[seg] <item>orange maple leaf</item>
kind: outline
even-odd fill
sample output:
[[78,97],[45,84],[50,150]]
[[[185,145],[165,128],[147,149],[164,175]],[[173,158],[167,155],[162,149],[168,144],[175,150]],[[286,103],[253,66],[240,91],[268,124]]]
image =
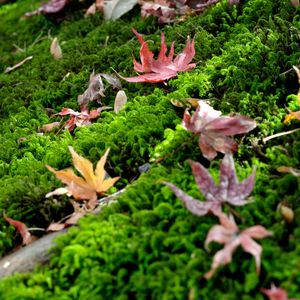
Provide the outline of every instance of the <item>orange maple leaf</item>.
[[59,188],[47,194],[46,197],[51,197],[49,196],[56,195],[67,194],[68,196],[72,196],[77,200],[89,200],[88,205],[92,209],[96,206],[97,200],[97,195],[102,195],[110,188],[111,188],[120,177],[108,178],[107,180],[105,177],[105,171],[104,166],[106,162],[109,151],[108,148],[105,153],[98,162],[94,171],[92,163],[88,160],[76,153],[73,147],[69,146],[70,151],[73,159],[74,166],[77,170],[83,177],[77,176],[72,169],[61,170],[57,171],[51,167],[47,165],[48,170],[54,173],[58,179],[67,185],[67,187]]

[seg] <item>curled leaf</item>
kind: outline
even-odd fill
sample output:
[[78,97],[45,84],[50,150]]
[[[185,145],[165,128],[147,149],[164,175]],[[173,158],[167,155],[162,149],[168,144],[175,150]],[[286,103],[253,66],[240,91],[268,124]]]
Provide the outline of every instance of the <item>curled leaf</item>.
[[136,5],[138,1],[136,0],[104,0],[104,18],[107,20],[115,20],[119,18],[123,15],[128,12]]
[[55,37],[52,42],[50,48],[50,52],[54,58],[55,59],[57,60],[62,59],[63,55],[62,56],[62,51],[58,41],[57,37]]
[[44,15],[52,14],[56,14],[62,12],[65,8],[69,2],[69,0],[51,0],[49,1],[36,10],[32,12],[29,12],[25,13],[25,17],[30,17],[35,15],[46,14]]
[[27,245],[33,242],[36,238],[33,236],[32,236],[27,227],[23,222],[17,221],[4,215],[4,219],[10,224],[15,227],[20,234],[22,238],[22,243],[23,245]]
[[124,109],[125,105],[127,102],[127,98],[126,94],[123,90],[119,90],[115,98],[114,107],[114,111],[116,114],[119,113],[120,110]]
[[60,126],[60,122],[51,122],[53,123],[45,124],[43,125],[40,130],[45,133],[47,132],[51,132],[54,129],[59,127]]

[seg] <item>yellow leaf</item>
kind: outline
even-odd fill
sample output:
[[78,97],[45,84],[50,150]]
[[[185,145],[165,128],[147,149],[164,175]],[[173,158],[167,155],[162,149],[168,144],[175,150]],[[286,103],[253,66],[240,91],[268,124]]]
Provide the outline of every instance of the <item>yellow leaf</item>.
[[[50,166],[46,166],[48,170],[55,174],[57,178],[67,185],[65,188],[65,194],[66,193],[72,196],[77,200],[89,200],[91,205],[94,206],[94,204],[97,199],[97,194],[100,195],[104,194],[108,189],[112,187],[119,178],[119,177],[105,179],[105,172],[104,167],[109,152],[108,148],[104,155],[100,159],[97,164],[95,172],[94,172],[92,163],[88,160],[76,153],[74,149],[70,145],[69,149],[71,153],[73,160],[74,167],[76,168],[83,177],[83,178],[76,175],[72,169],[61,170],[57,171]],[[56,193],[53,192],[46,195],[53,195]]]

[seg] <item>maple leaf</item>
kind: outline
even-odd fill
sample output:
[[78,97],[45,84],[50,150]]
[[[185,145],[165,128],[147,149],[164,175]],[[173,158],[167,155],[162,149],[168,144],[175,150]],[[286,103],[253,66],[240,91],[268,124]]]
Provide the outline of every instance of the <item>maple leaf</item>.
[[182,11],[184,7],[186,7],[184,4],[178,1],[171,1],[171,2],[167,0],[157,0],[151,1],[139,0],[139,4],[141,5],[141,16],[144,17],[148,17],[152,15],[153,16],[158,17],[158,22],[161,23],[168,23],[173,22],[176,16],[180,14],[179,11]]
[[266,289],[262,288],[261,290],[269,299],[270,300],[297,300],[295,299],[289,299],[288,296],[287,292],[284,289],[276,287],[272,282],[271,287],[271,289]]
[[134,65],[134,70],[138,72],[142,72],[147,74],[131,77],[121,77],[125,80],[129,82],[152,82],[150,83],[162,82],[171,78],[176,77],[178,72],[182,72],[191,70],[195,68],[196,64],[190,64],[191,60],[195,55],[194,40],[191,42],[189,37],[188,37],[185,48],[182,53],[178,54],[173,61],[174,51],[174,41],[172,44],[168,56],[166,55],[167,49],[165,42],[165,37],[163,33],[161,35],[161,45],[159,54],[157,60],[153,59],[154,55],[150,50],[148,44],[144,40],[141,34],[139,34],[133,27],[132,31],[137,37],[141,45],[140,54],[141,63],[139,63],[134,59],[133,63]]
[[20,234],[22,238],[22,243],[23,245],[27,245],[33,242],[36,238],[35,236],[32,236],[27,227],[23,222],[17,221],[4,215],[4,219],[10,224],[15,227]]
[[93,71],[90,75],[89,84],[88,88],[86,90],[83,94],[78,96],[78,102],[82,110],[86,110],[89,102],[92,101],[96,101],[101,104],[101,100],[100,102],[101,97],[105,97],[105,87],[101,78],[103,77],[112,87],[117,89],[119,90],[122,88],[121,83],[118,78],[117,78],[113,75],[106,74],[104,73],[94,74],[94,72]]
[[88,109],[82,109],[81,113],[68,108],[64,108],[58,113],[54,115],[62,115],[60,116],[70,115],[70,118],[63,127],[69,130],[70,132],[74,130],[76,126],[80,126],[79,127],[83,126],[92,125],[91,120],[98,118],[103,109],[107,109],[110,107],[101,107],[99,108],[94,110],[88,111]]
[[250,194],[254,186],[255,168],[250,176],[239,183],[235,171],[233,158],[231,154],[225,154],[225,155],[220,165],[220,184],[216,185],[208,170],[201,164],[193,161],[189,161],[196,182],[200,190],[205,197],[207,201],[201,201],[190,196],[173,184],[168,182],[164,182],[186,206],[189,211],[195,215],[200,216],[206,215],[209,212],[216,214],[220,213],[222,204],[227,203],[237,206],[241,206],[250,202],[245,200]]
[[68,0],[51,0],[49,1],[36,10],[32,12],[29,12],[25,13],[26,18],[27,17],[30,17],[35,15],[46,14],[44,15],[51,14],[56,14],[62,12],[65,8],[69,2]]
[[219,266],[222,266],[228,264],[232,261],[232,255],[240,244],[244,251],[254,256],[256,265],[256,270],[258,274],[260,273],[261,255],[262,251],[262,247],[252,239],[261,239],[272,235],[272,232],[266,230],[263,226],[259,225],[253,226],[246,229],[242,231],[239,230],[236,224],[232,215],[227,216],[223,213],[218,213],[219,220],[221,225],[216,225],[211,228],[208,233],[205,242],[205,248],[207,248],[208,244],[213,241],[224,244],[224,248],[216,253],[213,259],[211,270],[205,274],[205,279],[210,279],[214,274]]
[[138,1],[141,6],[141,13],[142,17],[154,16],[158,17],[158,23],[168,23],[173,22],[177,16],[181,16],[185,15],[199,13],[203,12],[207,8],[219,2],[219,0],[204,0],[200,1],[190,0],[140,0]]
[[87,207],[94,208],[97,201],[97,194],[102,195],[110,188],[111,188],[120,177],[108,178],[107,180],[105,177],[105,173],[104,166],[106,162],[109,151],[109,148],[97,163],[95,171],[93,169],[93,165],[90,161],[79,155],[75,151],[70,145],[69,149],[71,153],[74,165],[77,170],[83,177],[77,176],[72,169],[61,170],[57,171],[50,166],[46,166],[51,172],[55,174],[57,178],[67,185],[66,187],[56,189],[56,190],[47,194],[46,197],[51,197],[49,196],[56,195],[67,194],[68,196],[72,196],[77,200],[89,200]]
[[231,136],[248,132],[256,127],[256,122],[248,117],[240,115],[232,116],[221,116],[221,112],[213,109],[213,108],[202,100],[199,100],[197,109],[192,117],[186,109],[183,119],[183,127],[192,132],[200,136],[199,139],[199,146],[204,157],[210,160],[214,159],[218,152],[224,153],[235,152],[239,146],[231,137]]

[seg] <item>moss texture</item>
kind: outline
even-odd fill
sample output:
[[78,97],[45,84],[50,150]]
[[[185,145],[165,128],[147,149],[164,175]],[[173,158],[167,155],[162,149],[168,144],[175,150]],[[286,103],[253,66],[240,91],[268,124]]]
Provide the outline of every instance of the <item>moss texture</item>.
[[[58,220],[72,211],[67,198],[45,200],[45,195],[60,184],[45,167],[46,163],[57,169],[70,167],[71,161],[67,146],[72,145],[78,152],[95,163],[107,147],[111,148],[107,170],[111,176],[122,176],[115,188],[128,187],[116,203],[106,208],[101,215],[84,217],[80,225],[58,240],[49,264],[28,274],[18,274],[0,281],[0,299],[179,299],[264,299],[259,288],[268,287],[272,281],[289,291],[290,297],[300,298],[300,267],[299,263],[300,213],[298,178],[290,174],[280,174],[275,169],[280,166],[299,167],[299,132],[270,141],[265,145],[261,143],[261,137],[298,127],[297,121],[288,126],[282,122],[289,109],[299,109],[295,100],[298,86],[295,72],[285,72],[300,61],[300,10],[292,7],[288,1],[250,0],[233,7],[222,1],[199,16],[191,16],[181,23],[159,27],[153,17],[142,21],[137,8],[117,21],[104,22],[100,13],[84,19],[82,7],[89,4],[73,2],[64,19],[59,21],[40,16],[24,20],[19,19],[25,12],[38,5],[38,1],[25,0],[0,6],[0,157],[0,210],[31,227],[45,227],[53,220]],[[193,159],[208,165],[214,176],[218,176],[219,158],[210,164],[201,156],[196,139],[180,127],[183,110],[172,105],[169,100],[192,97],[209,99],[214,108],[226,114],[237,112],[251,117],[258,122],[259,127],[239,141],[241,145],[235,157],[238,176],[242,179],[248,175],[255,164],[258,168],[252,203],[235,211],[242,217],[239,223],[242,229],[259,223],[274,232],[274,236],[260,242],[263,247],[262,272],[257,276],[253,258],[239,250],[234,254],[232,263],[220,269],[211,280],[207,281],[202,276],[209,270],[213,255],[219,246],[214,244],[210,253],[204,249],[204,241],[209,228],[216,223],[216,218],[210,216],[201,218],[191,215],[169,189],[160,183],[164,180],[172,182],[195,197],[201,198],[186,160]],[[130,31],[132,27],[146,35],[152,49],[157,50],[162,30],[165,34],[167,43],[175,42],[175,53],[179,52],[184,46],[187,34],[195,37],[197,68],[189,73],[183,73],[165,85],[122,83],[129,99],[125,109],[117,115],[110,111],[104,112],[92,126],[77,128],[73,134],[69,132],[38,134],[39,127],[56,119],[49,118],[48,109],[58,112],[63,107],[78,109],[77,98],[86,88],[91,71],[112,73],[113,69],[126,76],[133,76],[132,55],[138,57],[139,43]],[[0,219],[0,255],[7,253],[17,242],[14,229]],[[51,58],[49,36],[58,36],[63,52],[63,59],[58,61]],[[295,218],[292,224],[286,223],[276,208],[283,200],[294,210]],[[11,73],[5,74],[4,69],[32,55],[33,59]],[[109,88],[103,101],[105,105],[113,105],[115,91]],[[138,167],[150,161],[152,165],[150,171],[140,176]]]

